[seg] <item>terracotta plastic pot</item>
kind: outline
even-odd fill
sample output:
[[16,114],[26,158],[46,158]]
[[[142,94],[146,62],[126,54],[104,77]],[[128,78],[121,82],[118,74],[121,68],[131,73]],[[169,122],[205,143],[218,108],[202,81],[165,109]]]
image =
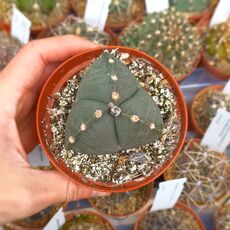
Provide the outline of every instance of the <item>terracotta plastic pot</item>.
[[[116,19],[120,16],[116,14],[111,14],[109,13],[107,21],[106,27],[109,27],[112,31],[119,32],[128,25],[130,21],[134,21],[138,22],[142,21],[145,14],[145,5],[144,0],[134,0],[135,3],[133,4],[137,4],[136,11],[138,12],[133,12],[133,10],[131,10],[132,12],[130,13],[134,16],[133,20],[131,15],[131,19],[126,21],[127,22],[119,23],[119,25],[115,25],[111,22],[108,20],[112,17],[114,17]],[[79,1],[79,5],[74,4],[74,0],[69,0],[71,4],[73,10],[78,16],[83,17],[84,15],[85,8],[86,4],[86,0],[77,0]]]
[[[40,142],[47,156],[52,163],[60,172],[68,177],[72,180],[82,185],[92,189],[108,192],[123,192],[136,189],[145,185],[153,181],[161,175],[173,162],[179,153],[183,145],[185,139],[187,128],[187,114],[186,105],[181,91],[176,81],[167,69],[156,60],[144,53],[131,48],[115,46],[109,46],[107,47],[101,47],[95,48],[74,56],[63,63],[49,78],[44,86],[40,95],[37,107],[36,122],[37,130]],[[181,129],[178,143],[174,150],[170,159],[160,168],[147,177],[140,181],[132,181],[120,185],[108,184],[92,181],[81,174],[72,172],[62,161],[55,158],[54,154],[50,150],[46,139],[51,140],[50,120],[47,108],[51,108],[55,100],[53,95],[60,90],[67,80],[90,64],[95,58],[99,57],[104,50],[113,51],[111,50],[117,49],[121,52],[129,53],[132,57],[139,58],[143,58],[150,62],[151,64],[163,74],[173,89],[176,99],[176,104],[179,115],[181,118]],[[47,138],[44,134],[44,131],[47,135]]]
[[[189,144],[188,146],[188,150],[192,150],[192,148],[191,144],[194,142],[198,144],[200,144],[201,140],[202,139],[196,138],[192,138],[187,140],[186,141],[184,145]],[[165,170],[164,176],[165,180],[171,180],[175,179],[171,170],[174,168],[170,167],[166,172]],[[215,197],[215,203],[221,203],[226,196],[227,195],[225,191],[224,193],[220,195],[217,197]],[[196,200],[197,206],[197,207],[201,207],[203,208],[205,204],[200,202],[197,202]],[[225,158],[225,154],[223,153],[219,153],[222,154],[221,157],[222,158],[224,159]],[[212,205],[207,205],[209,206],[205,206],[211,208]]]
[[147,185],[147,196],[146,194],[147,199],[146,200],[139,209],[132,212],[128,213],[124,215],[114,214],[109,214],[100,209],[95,206],[91,200],[92,199],[88,199],[88,200],[92,207],[93,207],[101,213],[105,215],[111,216],[114,217],[124,217],[129,216],[136,213],[144,207],[148,202],[151,198],[152,197],[153,187],[153,185],[155,184],[151,183]]
[[[196,222],[197,222],[200,227],[200,229],[195,229],[198,230],[205,230],[204,224],[202,222],[195,212],[190,208],[184,204],[180,202],[176,204],[176,207],[182,209],[184,211],[189,213],[194,220]],[[135,224],[134,229],[135,230],[139,230],[139,226],[141,222],[144,219],[145,215],[150,211],[148,210],[146,211],[140,216]],[[183,220],[184,219],[180,220],[183,221]]]
[[215,89],[219,91],[220,91],[224,88],[223,87],[222,85],[214,85],[206,87],[199,92],[198,93],[194,98],[192,102],[190,111],[191,119],[192,128],[200,135],[203,136],[205,133],[205,131],[203,131],[196,120],[195,113],[196,104],[197,100],[205,94],[210,90]]
[[87,214],[85,215],[89,214],[94,215],[98,217],[104,222],[108,224],[112,230],[115,230],[115,228],[109,221],[99,214],[95,212],[87,210],[85,210],[81,209],[83,210],[78,210],[67,212],[66,211],[65,217],[66,221],[73,219],[76,215],[83,214]]

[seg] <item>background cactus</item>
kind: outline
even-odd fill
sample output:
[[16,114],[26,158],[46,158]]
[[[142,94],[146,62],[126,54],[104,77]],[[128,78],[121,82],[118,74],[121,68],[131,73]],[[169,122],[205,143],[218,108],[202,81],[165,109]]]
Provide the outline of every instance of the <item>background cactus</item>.
[[47,13],[51,12],[54,8],[56,3],[56,0],[16,0],[16,4],[17,6],[20,10],[30,12],[38,8],[39,8],[46,13]]
[[49,29],[44,35],[45,37],[54,36],[59,36],[69,34],[77,35],[85,38],[98,44],[103,45],[108,45],[112,43],[110,35],[105,32],[101,32],[99,31],[95,28],[93,28],[86,24],[84,20],[71,15],[70,15],[66,17],[66,18],[63,22],[56,26]]
[[201,46],[200,41],[200,37],[196,27],[192,27],[185,16],[178,12],[173,9],[168,9],[170,10],[159,13],[154,13],[149,15],[144,19],[143,23],[139,24],[130,25],[127,29],[125,29],[121,37],[121,43],[126,46],[135,48],[143,51],[149,54],[157,59],[169,69],[177,80],[190,72],[192,68],[194,68],[197,61],[200,55],[200,50]]
[[150,230],[157,229],[166,230],[170,229],[177,230],[182,230],[186,229],[191,230],[202,230],[202,229],[199,223],[190,212],[177,206],[170,209],[163,210],[146,213],[146,214],[139,224],[138,229],[141,230]]
[[[139,20],[143,18],[145,11],[145,1],[143,0],[112,0],[110,5],[109,8],[109,14],[107,20],[107,26],[116,27],[122,27],[126,24],[130,22],[132,20]],[[84,15],[87,0],[71,0],[73,7],[80,17],[83,17]]]
[[171,7],[175,7],[178,11],[185,12],[199,12],[197,13],[204,11],[208,9],[211,4],[212,0],[168,0],[170,1],[170,5]]
[[115,153],[126,149],[138,147],[150,143],[160,137],[163,130],[163,120],[158,107],[146,91],[140,88],[137,80],[126,66],[118,59],[113,55],[108,52],[104,52],[100,58],[94,62],[90,68],[86,72],[80,84],[75,101],[72,106],[66,125],[66,149],[87,154],[102,154]]
[[36,32],[37,33],[44,29],[48,27],[56,24],[60,21],[64,19],[64,16],[68,13],[69,9],[69,4],[68,0],[1,0],[2,2],[2,10],[0,7],[0,18],[4,23],[9,24],[11,23],[12,15],[12,8],[16,5],[23,13],[32,23],[32,29],[31,27],[32,32]]
[[229,112],[230,112],[230,95],[228,94],[223,94],[219,89],[213,88],[212,87],[206,91],[197,98],[194,102],[193,108],[194,112],[194,117],[196,122],[204,133],[207,129],[212,120],[215,116],[217,112],[218,109],[223,109]]
[[9,36],[3,32],[0,31],[0,66],[0,70],[1,70],[9,63],[11,59],[15,56],[22,46],[22,45],[18,40],[13,38]]
[[204,42],[204,48],[206,56],[209,61],[209,63],[217,68],[222,72],[229,74],[230,74],[230,25],[229,21],[224,23],[218,24],[211,27],[208,31],[205,37]]
[[62,230],[75,230],[73,229],[80,230],[88,229],[97,230],[113,230],[109,222],[102,218],[97,214],[91,213],[86,211],[86,212],[81,213],[74,215],[71,219],[67,220],[65,224],[59,229]]

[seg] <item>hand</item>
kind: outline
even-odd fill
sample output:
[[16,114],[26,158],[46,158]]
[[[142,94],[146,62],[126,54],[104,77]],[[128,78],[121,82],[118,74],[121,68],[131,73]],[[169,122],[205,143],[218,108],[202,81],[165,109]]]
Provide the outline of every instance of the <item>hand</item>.
[[18,54],[0,74],[0,224],[29,216],[38,212],[52,204],[62,202],[80,199],[90,197],[94,195],[103,195],[103,193],[94,192],[85,188],[79,186],[69,180],[56,171],[44,171],[31,169],[26,155],[38,144],[35,125],[35,114],[36,104],[41,88],[49,75],[62,61],[78,53],[95,46],[94,44],[78,37],[70,35],[51,38],[29,42]]

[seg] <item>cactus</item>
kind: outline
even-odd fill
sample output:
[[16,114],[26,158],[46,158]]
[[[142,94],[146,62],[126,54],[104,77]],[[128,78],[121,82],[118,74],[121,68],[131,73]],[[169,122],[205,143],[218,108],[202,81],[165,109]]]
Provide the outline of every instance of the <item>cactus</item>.
[[25,11],[29,12],[32,11],[34,2],[33,0],[16,0],[16,5],[21,11]]
[[217,112],[218,109],[222,109],[227,111],[230,112],[230,95],[228,94],[224,94],[219,90],[214,88],[210,88],[210,89],[206,91],[197,98],[194,102],[194,117],[196,122],[202,131],[205,132],[207,129],[212,120],[215,116]]
[[225,73],[230,74],[230,23],[228,22],[227,22],[215,25],[209,29],[205,37],[204,42],[204,48],[206,56],[212,66],[214,66],[219,69],[220,69],[220,71]]
[[150,186],[154,186],[152,184],[149,186],[145,186],[140,188],[136,190],[128,191],[130,192],[112,193],[111,195],[103,197],[96,197],[92,198],[89,200],[93,207],[106,214],[114,216],[126,216],[132,214],[137,211],[141,209],[148,201],[150,198],[152,194],[152,189],[150,189]]
[[230,228],[230,196],[228,196],[226,200],[218,209],[215,216],[216,229],[223,230],[229,230]]
[[187,210],[176,206],[170,209],[163,210],[146,213],[143,219],[142,218],[137,229],[140,230],[151,230],[156,229],[163,230],[167,230],[171,229],[176,230],[186,230],[184,229],[191,230],[201,230],[203,229],[200,225],[196,218]]
[[201,144],[197,142],[191,138],[185,145],[183,149],[176,160],[165,173],[166,180],[176,179],[184,177],[188,178],[182,193],[181,200],[190,206],[203,206],[216,205],[219,200],[226,196],[228,192],[230,175],[229,173],[230,167],[227,156],[223,153],[217,152],[212,150],[205,146],[199,145]]
[[[145,4],[144,0],[112,0],[110,5],[109,8],[109,13],[107,21],[107,26],[117,27],[121,27],[128,23],[132,20],[139,20],[143,18],[145,10]],[[71,0],[73,7],[80,17],[84,16],[85,9],[87,1],[85,0]]]
[[110,224],[104,219],[99,216],[98,214],[84,212],[73,216],[72,218],[67,220],[65,224],[59,229],[62,230],[81,230],[85,229],[102,230],[100,229],[107,230],[112,230],[112,228]]
[[15,56],[22,46],[20,42],[17,40],[9,36],[3,32],[0,32],[0,66],[0,70],[1,70],[9,63],[11,59]]
[[104,45],[108,45],[111,43],[111,39],[109,35],[105,32],[101,32],[96,29],[97,28],[93,28],[86,24],[84,20],[70,15],[71,16],[67,16],[65,20],[60,24],[55,27],[51,28],[49,32],[44,36],[59,36],[68,34],[72,34],[80,36],[92,41],[97,44]]
[[23,11],[30,12],[39,8],[44,12],[46,13],[50,13],[54,8],[56,3],[56,0],[16,0],[16,4],[19,9]]
[[156,58],[170,70],[176,79],[179,79],[190,72],[199,58],[201,45],[200,44],[200,37],[197,32],[196,28],[191,26],[187,20],[186,17],[172,8],[167,11],[159,13],[154,13],[149,15],[145,18],[144,22],[138,25],[136,24],[129,26],[123,33],[121,37],[121,41],[122,45],[131,47],[136,48],[145,52]]
[[170,0],[170,5],[171,7],[175,7],[178,11],[185,12],[202,12],[208,9],[211,4],[211,0]]
[[115,153],[126,149],[138,147],[152,142],[161,136],[163,128],[163,120],[158,107],[147,92],[140,87],[137,80],[126,66],[118,59],[113,55],[105,51],[98,60],[97,59],[86,72],[81,82],[78,90],[67,121],[66,128],[65,146],[67,150],[72,150],[87,154],[102,154]]

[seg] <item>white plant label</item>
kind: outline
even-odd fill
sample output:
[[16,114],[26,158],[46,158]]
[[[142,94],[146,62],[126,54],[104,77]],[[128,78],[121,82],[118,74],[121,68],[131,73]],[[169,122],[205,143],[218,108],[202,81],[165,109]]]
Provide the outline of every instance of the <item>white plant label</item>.
[[225,94],[230,94],[230,79],[226,84],[222,92]]
[[154,12],[160,12],[168,9],[169,7],[169,0],[145,0],[146,8],[147,13],[150,14]]
[[228,0],[220,0],[218,4],[212,17],[209,25],[210,27],[220,23],[222,23],[228,20],[228,19],[230,15],[230,1]]
[[201,142],[201,145],[206,146],[218,152],[224,152],[228,145],[230,141],[230,112],[228,112],[222,109],[218,109],[216,116],[214,117],[205,134]]
[[30,20],[20,12],[17,8],[13,8],[13,12],[11,24],[11,36],[16,38],[23,44],[24,44],[28,43],[30,36],[30,28],[32,24]]
[[105,26],[109,11],[109,6],[111,2],[111,0],[87,0],[87,3],[84,18],[87,24],[88,24],[93,27],[97,28],[101,31],[103,31]]
[[60,229],[61,226],[65,224],[65,218],[63,210],[63,208],[60,208],[58,211],[51,219],[48,223],[43,229],[44,230],[56,230]]
[[31,166],[50,166],[50,163],[48,159],[44,153],[40,145],[39,145],[29,154],[28,158],[29,156],[29,162]]
[[178,200],[183,190],[184,186],[184,184],[187,180],[187,178],[182,178],[178,179],[161,182],[159,185],[159,188],[154,199],[153,204],[151,208],[150,212],[159,210],[168,209],[174,207]]

